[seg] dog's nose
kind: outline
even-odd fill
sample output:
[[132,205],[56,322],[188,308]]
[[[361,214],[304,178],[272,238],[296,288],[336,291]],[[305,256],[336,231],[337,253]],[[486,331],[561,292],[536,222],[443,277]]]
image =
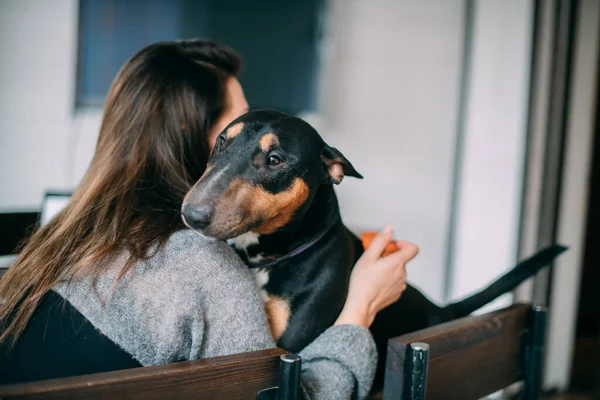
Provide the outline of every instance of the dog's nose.
[[183,215],[187,224],[191,227],[195,229],[202,229],[206,227],[210,223],[212,216],[212,210],[208,208],[198,207],[199,206],[185,205],[183,211]]

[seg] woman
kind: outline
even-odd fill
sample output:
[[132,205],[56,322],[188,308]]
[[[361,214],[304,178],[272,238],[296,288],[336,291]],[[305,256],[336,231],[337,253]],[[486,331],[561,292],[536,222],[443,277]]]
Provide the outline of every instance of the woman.
[[[237,78],[241,64],[239,57],[228,47],[205,41],[193,40],[153,44],[133,56],[122,68],[109,90],[95,155],[86,174],[69,204],[55,219],[35,233],[0,283],[0,352],[4,352],[0,367],[0,382],[5,383],[67,376],[222,355],[274,347],[258,292],[247,268],[226,244],[207,240],[184,228],[179,211],[184,195],[202,174],[218,133],[231,121],[249,109]],[[335,393],[336,398],[364,397],[368,391],[374,375],[376,351],[368,329],[378,311],[398,299],[405,286],[405,264],[417,254],[417,247],[407,242],[397,242],[401,250],[390,256],[379,257],[393,235],[388,227],[354,266],[347,302],[336,323],[301,353],[304,359],[303,388],[306,397],[324,398],[326,393]]]

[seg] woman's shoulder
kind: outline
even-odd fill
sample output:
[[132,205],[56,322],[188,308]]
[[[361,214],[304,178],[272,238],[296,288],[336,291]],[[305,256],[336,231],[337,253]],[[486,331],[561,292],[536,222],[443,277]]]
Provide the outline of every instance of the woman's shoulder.
[[183,229],[175,232],[168,238],[162,250],[171,251],[182,252],[192,248],[199,250],[209,247],[229,247],[223,242],[205,236],[191,229]]
[[232,248],[224,242],[205,237],[192,230],[186,229],[174,233],[160,250],[143,263],[140,273],[144,274],[170,276],[169,283],[178,286],[182,285],[192,290],[201,288],[210,290],[210,285],[221,282],[237,281],[241,285],[246,281],[252,282],[248,269]]
[[243,264],[241,260],[232,248],[223,241],[213,239],[202,235],[190,229],[186,229],[175,232],[171,235],[163,247],[153,258],[158,257],[177,260],[178,264],[185,264],[187,260],[193,264],[200,262],[212,264],[232,263],[237,267]]
[[[174,233],[161,248],[147,259],[139,261],[127,272],[120,282],[116,278],[125,258],[115,262],[110,272],[100,277],[96,284],[96,291],[91,291],[91,279],[73,281],[67,286],[59,286],[54,289],[72,304],[99,330],[146,366],[178,360],[225,354],[231,349],[239,349],[229,342],[224,345],[220,339],[229,326],[247,325],[258,318],[250,317],[260,312],[262,305],[250,273],[241,260],[227,244],[202,237],[192,231],[182,231]],[[267,330],[257,321],[254,331]],[[239,348],[246,349],[244,341]],[[237,306],[242,303],[246,308]]]

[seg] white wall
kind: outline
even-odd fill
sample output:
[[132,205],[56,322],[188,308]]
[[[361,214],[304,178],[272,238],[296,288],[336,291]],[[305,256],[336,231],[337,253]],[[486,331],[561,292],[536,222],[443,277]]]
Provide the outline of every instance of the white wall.
[[0,210],[30,209],[38,207],[45,187],[62,188],[70,185],[67,160],[71,151],[69,144],[73,126],[72,111],[76,60],[75,51],[77,32],[77,0],[2,0],[0,4],[0,83]]
[[[320,122],[317,127],[329,143],[343,151],[365,177],[363,181],[348,179],[338,188],[344,219],[354,231],[381,228],[387,221],[394,224],[398,237],[414,241],[422,247],[420,257],[409,267],[410,280],[436,301],[444,301],[447,278],[454,282],[453,298],[476,289],[511,264],[515,255],[507,238],[515,222],[516,176],[501,184],[501,198],[485,197],[490,188],[485,181],[471,179],[468,175],[482,166],[488,178],[501,181],[500,166],[488,163],[492,160],[520,169],[518,138],[523,85],[522,64],[512,65],[513,57],[522,57],[526,47],[519,46],[530,1],[488,0],[477,2],[477,12],[485,10],[490,25],[475,47],[482,60],[476,65],[480,72],[472,78],[470,104],[476,112],[468,124],[465,156],[476,158],[463,164],[467,168],[460,177],[458,230],[450,232],[454,158],[457,140],[465,16],[465,0],[331,0],[320,90]],[[0,151],[0,210],[37,208],[46,188],[73,188],[84,173],[94,151],[101,115],[99,110],[74,111],[78,0],[1,0],[0,5]],[[455,235],[457,250],[451,277],[447,277],[449,235]],[[483,145],[482,138],[487,134],[495,138],[497,146]],[[517,141],[505,147],[502,142],[503,134]],[[489,223],[481,237],[476,233],[484,220]],[[477,155],[478,145],[495,158]],[[492,217],[489,209],[501,210],[500,216]],[[472,198],[472,190],[480,190],[483,196]],[[478,206],[492,200],[485,211]],[[489,264],[490,253],[496,260]],[[487,42],[495,44],[486,50]]]
[[[475,6],[470,72],[466,87],[467,91],[466,114],[463,145],[457,184],[458,195],[456,224],[453,232],[454,246],[451,264],[450,299],[461,298],[484,286],[514,266],[516,262],[524,169],[527,128],[531,49],[532,43],[533,2],[521,0],[477,0]],[[510,294],[481,310],[485,311],[509,304],[511,300]]]
[[329,39],[325,49],[325,72],[321,84],[322,134],[329,143],[341,150],[364,176],[365,180],[346,179],[338,189],[344,220],[349,227],[357,232],[367,229],[380,229],[387,222],[394,224],[397,238],[409,239],[421,245],[421,254],[410,266],[409,279],[437,301],[443,300],[454,156],[455,152],[462,57],[464,13],[464,0],[399,1],[395,0],[333,0],[330,11]]
[[[461,298],[484,286],[513,266],[516,261],[525,147],[533,9],[532,0],[475,0],[469,71],[464,89],[461,85],[465,31],[465,2],[458,0],[399,1],[389,0],[333,0],[330,11],[330,36],[324,52],[326,69],[321,86],[322,132],[328,141],[343,151],[365,177],[365,181],[347,180],[338,190],[345,222],[356,231],[379,228],[388,221],[394,224],[398,237],[410,239],[421,245],[421,254],[409,267],[409,280],[435,300],[443,301]],[[462,138],[458,141],[459,98],[463,88],[466,92]],[[454,164],[457,145],[462,151],[455,182]],[[495,308],[511,301],[509,295],[485,309]],[[450,224],[451,213],[456,213],[454,224]],[[456,205],[451,202],[456,189]]]
[[[422,252],[418,261],[411,266],[411,279],[436,300],[443,300],[452,173],[460,84],[464,0],[411,1],[333,1],[330,11],[332,27],[328,50],[332,50],[322,81],[321,100],[326,128],[323,133],[327,140],[340,148],[366,177],[364,181],[346,180],[339,190],[346,223],[357,230],[381,228],[386,221],[394,223],[399,237],[407,238],[421,244]],[[37,208],[46,188],[71,188],[77,183],[85,171],[93,153],[101,116],[99,110],[74,111],[77,22],[77,0],[3,0],[0,4],[0,53],[11,55],[0,62],[0,186],[0,210]]]

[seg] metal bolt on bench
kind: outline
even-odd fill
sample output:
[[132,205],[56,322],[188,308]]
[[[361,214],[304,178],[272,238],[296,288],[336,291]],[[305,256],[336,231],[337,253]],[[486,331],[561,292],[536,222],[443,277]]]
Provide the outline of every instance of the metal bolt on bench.
[[541,386],[544,347],[548,307],[537,305],[532,305],[529,317],[529,333],[530,337],[527,349],[527,356],[525,364],[525,386],[523,394],[524,399],[538,399]]
[[424,400],[425,396],[427,379],[427,373],[429,358],[429,345],[426,343],[420,342],[410,343],[407,353],[407,361],[410,365],[406,372],[411,375],[406,377],[408,385],[409,398],[412,400]]
[[278,386],[262,390],[257,393],[257,400],[300,400],[301,362],[301,357],[296,354],[285,354],[280,356],[279,377]]

